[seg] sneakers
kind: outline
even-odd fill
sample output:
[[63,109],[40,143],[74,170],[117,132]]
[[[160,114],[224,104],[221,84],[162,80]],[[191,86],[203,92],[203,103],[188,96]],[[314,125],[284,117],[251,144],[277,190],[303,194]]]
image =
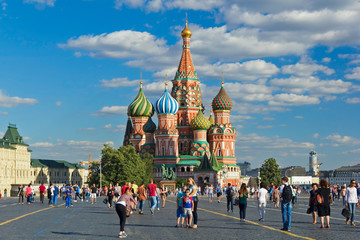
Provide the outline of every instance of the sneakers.
[[161,209],[157,208],[158,211]]
[[348,217],[346,220],[346,224],[349,224],[350,219]]
[[290,230],[286,228],[283,228],[279,230],[285,231],[289,231]]
[[353,222],[351,222],[351,226],[355,226],[355,223]]
[[151,215],[154,215],[154,213],[152,209],[150,209]]
[[126,238],[127,236],[127,234],[126,233],[122,233],[117,236],[120,238]]

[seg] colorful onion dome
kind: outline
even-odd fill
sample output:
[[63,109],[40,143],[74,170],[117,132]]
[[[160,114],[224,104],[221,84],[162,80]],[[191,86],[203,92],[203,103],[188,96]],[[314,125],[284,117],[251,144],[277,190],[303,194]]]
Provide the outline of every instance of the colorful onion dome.
[[210,128],[211,124],[209,120],[204,116],[201,110],[200,109],[196,117],[192,119],[191,124],[190,122],[190,127],[194,130],[206,130]]
[[223,87],[223,82],[221,88],[219,92],[213,100],[212,103],[212,107],[214,111],[219,110],[231,110],[232,108],[232,103],[230,98],[226,92],[225,91]]
[[156,126],[154,122],[153,122],[151,117],[149,117],[147,122],[144,124],[143,129],[145,133],[154,133],[156,129]]
[[163,96],[158,99],[155,104],[155,109],[158,115],[159,114],[176,114],[179,108],[179,104],[178,103],[170,94],[166,88]]
[[133,102],[129,105],[128,110],[128,115],[132,117],[149,117],[153,116],[154,112],[154,108],[152,104],[145,96],[143,92],[142,85],[142,83],[140,83],[140,89],[138,94]]
[[212,111],[210,114],[210,115],[209,119],[208,119],[211,125],[214,125],[215,123],[215,121],[212,115]]
[[184,28],[181,33],[181,36],[184,38],[190,38],[192,35],[192,33],[190,29],[188,27],[187,22],[186,20],[186,24]]

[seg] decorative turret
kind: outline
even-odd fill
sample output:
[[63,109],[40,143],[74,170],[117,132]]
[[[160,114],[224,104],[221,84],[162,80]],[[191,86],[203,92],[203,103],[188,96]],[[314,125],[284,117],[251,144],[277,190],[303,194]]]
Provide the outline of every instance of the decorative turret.
[[147,133],[154,133],[156,129],[156,126],[154,122],[153,122],[151,117],[149,117],[148,120],[143,127],[144,132]]
[[189,29],[187,24],[187,20],[186,19],[186,24],[182,32],[181,31],[181,36],[184,38],[191,38],[192,34],[191,30]]
[[214,111],[223,110],[225,110],[230,111],[232,108],[232,102],[230,98],[226,92],[223,86],[223,81],[221,84],[221,88],[219,92],[215,97],[212,102],[212,107]]
[[211,124],[209,120],[204,116],[201,110],[199,110],[197,116],[191,121],[190,125],[193,130],[206,130],[210,128]]
[[143,92],[142,86],[142,82],[140,82],[140,89],[137,96],[136,97],[133,102],[129,105],[128,110],[128,115],[132,117],[149,117],[153,116],[154,112],[154,108],[152,104],[150,102],[145,96]]
[[143,129],[143,127],[148,120],[149,117],[153,116],[154,112],[154,108],[152,104],[150,102],[145,96],[143,92],[142,85],[142,81],[140,81],[140,89],[138,94],[133,102],[129,105],[128,110],[128,115],[132,117],[133,129],[133,131],[131,139],[131,143],[136,149],[139,153],[141,150],[141,146],[145,144],[146,140],[145,137],[145,133]]
[[[166,88],[163,96],[158,99],[155,104],[155,109],[158,115],[159,114],[176,114],[179,108],[179,104],[177,102],[170,94]],[[167,87],[167,82],[166,85]]]
[[130,116],[129,115],[127,122],[126,128],[124,136],[123,146],[126,146],[131,144],[130,141],[131,135],[133,131],[133,129]]
[[212,115],[212,110],[210,113],[209,121],[211,125],[215,124],[215,123],[214,119]]

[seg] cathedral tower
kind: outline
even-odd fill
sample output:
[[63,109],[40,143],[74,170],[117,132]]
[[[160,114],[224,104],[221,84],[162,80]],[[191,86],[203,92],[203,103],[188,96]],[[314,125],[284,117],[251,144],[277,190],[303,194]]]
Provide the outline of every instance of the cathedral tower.
[[190,123],[197,114],[202,105],[200,86],[200,82],[197,77],[190,53],[190,40],[192,33],[189,28],[188,29],[187,20],[185,27],[181,33],[183,40],[183,50],[178,69],[172,82],[173,84],[171,95],[175,98],[179,105],[179,109],[176,116],[177,127],[180,136],[179,141],[179,150],[180,154],[189,155],[192,142],[193,142],[193,134]]
[[149,117],[153,116],[154,112],[154,108],[152,104],[150,102],[145,96],[143,92],[142,86],[142,82],[140,82],[140,89],[134,101],[129,105],[128,110],[128,115],[131,116],[133,125],[133,129],[130,140],[132,145],[133,145],[139,153],[141,150],[141,146],[146,143],[145,134],[143,127],[148,120]]

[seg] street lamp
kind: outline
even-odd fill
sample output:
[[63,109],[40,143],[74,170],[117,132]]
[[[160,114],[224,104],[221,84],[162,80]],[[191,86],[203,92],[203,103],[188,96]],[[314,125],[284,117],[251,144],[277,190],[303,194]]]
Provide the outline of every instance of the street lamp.
[[102,159],[100,159],[100,193],[102,190]]

